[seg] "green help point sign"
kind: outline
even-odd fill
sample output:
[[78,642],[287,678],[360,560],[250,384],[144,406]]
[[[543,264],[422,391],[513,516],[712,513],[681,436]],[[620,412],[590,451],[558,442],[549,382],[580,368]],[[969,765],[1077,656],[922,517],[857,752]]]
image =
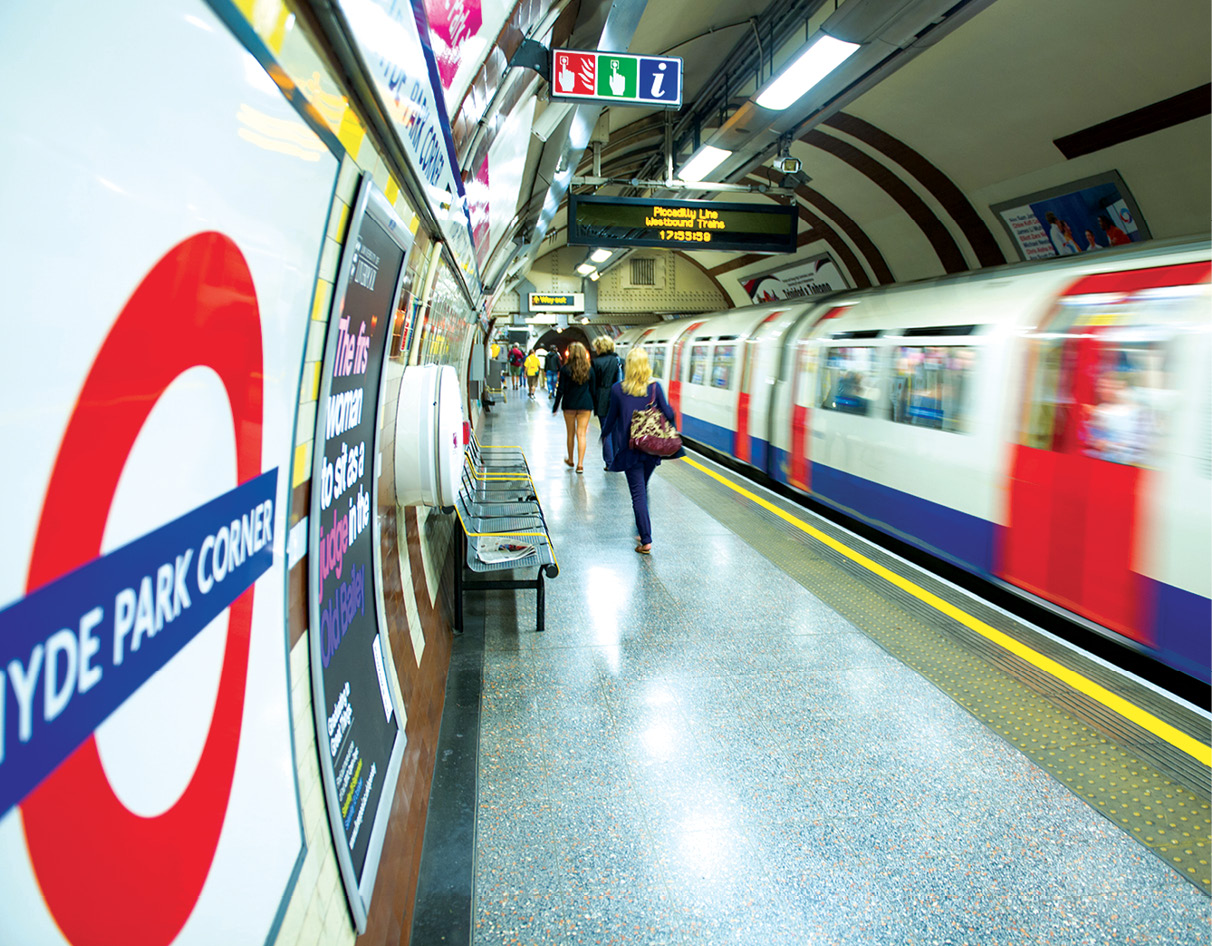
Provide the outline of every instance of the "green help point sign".
[[597,82],[597,92],[598,96],[620,99],[636,98],[639,67],[638,60],[614,56],[599,56]]

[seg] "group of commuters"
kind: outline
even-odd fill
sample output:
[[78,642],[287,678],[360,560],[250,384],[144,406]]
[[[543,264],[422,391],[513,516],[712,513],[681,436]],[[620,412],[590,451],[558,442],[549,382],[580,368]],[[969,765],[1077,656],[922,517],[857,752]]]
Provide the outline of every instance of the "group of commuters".
[[567,362],[559,369],[556,393],[552,409],[553,416],[562,406],[566,428],[566,454],[564,464],[583,474],[590,415],[595,413],[600,422],[604,465],[607,471],[624,473],[629,487],[638,534],[635,552],[649,554],[652,548],[651,522],[648,506],[648,482],[662,458],[632,449],[629,444],[634,411],[655,405],[671,423],[675,417],[658,382],[653,380],[647,352],[639,347],[632,348],[624,362],[616,355],[613,339],[600,335],[593,343],[594,353],[592,360],[585,345],[575,341],[569,346]]
[[[524,373],[530,398],[534,400],[540,377],[544,371],[547,392],[552,398],[552,415],[563,409],[566,431],[566,456],[563,464],[582,475],[591,414],[600,421],[603,462],[607,471],[624,473],[628,484],[637,530],[635,552],[649,554],[652,548],[651,520],[648,505],[648,482],[662,458],[630,448],[630,436],[634,412],[654,406],[673,424],[675,416],[658,381],[654,381],[646,350],[633,347],[625,360],[618,358],[612,337],[600,336],[593,341],[593,356],[581,342],[571,342],[564,358],[555,346],[545,352],[536,346],[527,353],[515,342],[493,343],[491,357],[495,360],[502,356],[507,363],[513,390],[520,390]],[[685,456],[680,449],[672,458]]]
[[[529,399],[535,399],[541,373],[545,372],[547,393],[554,397],[558,372],[562,362],[558,351],[554,348],[548,352],[536,347],[525,353],[515,341],[504,353],[512,390],[521,390],[523,375],[525,377]],[[503,350],[500,342],[494,341],[491,347],[490,359],[495,360],[499,358]]]

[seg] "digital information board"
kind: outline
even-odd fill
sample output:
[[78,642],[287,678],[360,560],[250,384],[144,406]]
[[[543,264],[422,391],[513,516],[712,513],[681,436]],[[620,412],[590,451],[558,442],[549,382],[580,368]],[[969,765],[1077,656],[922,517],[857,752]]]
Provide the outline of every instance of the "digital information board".
[[313,703],[322,777],[333,840],[350,905],[359,932],[363,932],[405,744],[402,713],[389,683],[382,588],[375,564],[379,537],[376,503],[378,470],[377,441],[385,350],[394,322],[403,265],[413,237],[368,176],[363,177],[343,253],[327,337],[316,423],[309,528],[309,626]]
[[652,247],[776,253],[794,253],[797,248],[798,211],[792,206],[587,196],[572,194],[570,198],[568,244],[602,247]]

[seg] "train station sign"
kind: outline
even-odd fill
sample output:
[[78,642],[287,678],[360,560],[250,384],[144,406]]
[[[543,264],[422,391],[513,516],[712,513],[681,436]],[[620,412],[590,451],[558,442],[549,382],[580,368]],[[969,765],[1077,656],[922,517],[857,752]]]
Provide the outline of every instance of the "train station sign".
[[569,245],[644,247],[778,253],[795,253],[797,246],[798,212],[793,206],[588,196],[572,194],[569,198]]
[[528,306],[531,311],[573,312],[584,312],[584,294],[580,293],[554,294],[533,292],[528,294]]
[[589,50],[554,49],[552,53],[550,98],[615,105],[630,104],[661,108],[679,108],[682,103],[682,60],[677,57],[644,56]]

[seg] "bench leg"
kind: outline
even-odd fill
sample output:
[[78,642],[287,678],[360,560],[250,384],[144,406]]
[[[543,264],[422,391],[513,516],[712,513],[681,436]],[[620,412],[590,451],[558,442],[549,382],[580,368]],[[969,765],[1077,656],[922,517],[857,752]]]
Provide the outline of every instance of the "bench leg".
[[545,629],[545,590],[543,578],[543,568],[540,566],[537,581],[537,631],[542,633]]
[[466,536],[460,520],[458,527],[458,537],[456,542],[455,581],[454,595],[455,599],[455,614],[454,631],[461,633],[463,629],[463,574],[466,558]]

